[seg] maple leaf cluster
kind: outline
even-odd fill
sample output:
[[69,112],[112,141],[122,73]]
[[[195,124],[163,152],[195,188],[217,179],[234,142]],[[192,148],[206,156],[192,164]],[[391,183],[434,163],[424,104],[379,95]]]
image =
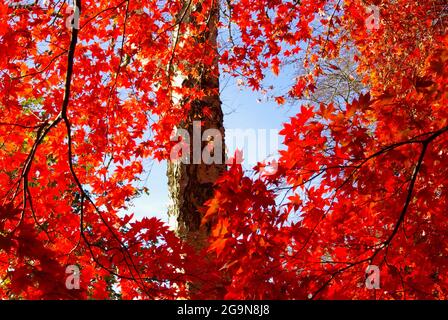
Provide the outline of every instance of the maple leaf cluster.
[[[382,16],[377,31],[366,28],[364,4],[360,1],[346,1],[340,10],[336,4],[329,29],[338,26],[338,30],[328,31],[325,38],[312,39],[310,52],[321,52],[318,60],[310,55],[309,67],[313,72],[305,78],[301,76],[290,94],[300,99],[314,90],[313,84],[321,73],[320,59],[333,60],[347,43],[355,46],[359,74],[365,74],[363,81],[369,90],[351,101],[301,105],[298,114],[285,124],[282,133],[286,149],[281,151],[276,174],[268,177],[258,176],[251,178],[242,176],[241,167],[233,167],[220,181],[214,198],[210,201],[206,217],[213,214],[219,217],[212,235],[212,249],[226,271],[228,291],[226,297],[241,299],[280,298],[289,299],[446,299],[447,291],[447,194],[446,185],[448,128],[447,117],[447,43],[442,12],[445,8],[441,2],[395,1],[375,1]],[[381,287],[371,291],[365,284],[367,267],[374,265],[381,271]],[[342,30],[349,30],[349,35],[338,35]]]

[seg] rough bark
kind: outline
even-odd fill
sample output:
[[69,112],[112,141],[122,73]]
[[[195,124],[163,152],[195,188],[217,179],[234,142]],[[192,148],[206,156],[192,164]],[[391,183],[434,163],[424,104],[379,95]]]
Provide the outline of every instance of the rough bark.
[[[207,226],[201,226],[202,217],[199,210],[207,200],[213,196],[213,186],[217,178],[225,169],[225,165],[221,163],[206,164],[202,161],[194,164],[191,156],[191,164],[185,164],[179,161],[169,162],[167,172],[170,198],[169,215],[170,223],[179,236],[198,249],[205,245],[205,240],[209,231]],[[193,137],[193,121],[202,121],[202,132],[208,129],[218,129],[224,138],[223,116],[219,94],[219,77],[217,45],[217,24],[219,16],[218,0],[214,3],[208,22],[210,26],[204,35],[196,41],[205,41],[210,49],[206,54],[215,56],[214,65],[205,67],[200,64],[193,65],[191,69],[198,68],[187,75],[181,75],[182,86],[193,86],[203,89],[207,92],[215,91],[215,93],[193,103],[188,119],[177,127],[187,130],[190,136]],[[184,5],[184,11],[180,15],[182,20],[180,23],[191,22],[190,17],[192,12],[199,9],[200,4],[195,6],[191,5],[191,1],[185,0]],[[205,116],[203,111],[205,106],[212,115]],[[190,154],[193,155],[193,141],[190,145]],[[206,141],[201,143],[201,152],[206,145]],[[224,148],[222,148],[222,159],[224,163]],[[202,76],[192,76],[198,74]]]

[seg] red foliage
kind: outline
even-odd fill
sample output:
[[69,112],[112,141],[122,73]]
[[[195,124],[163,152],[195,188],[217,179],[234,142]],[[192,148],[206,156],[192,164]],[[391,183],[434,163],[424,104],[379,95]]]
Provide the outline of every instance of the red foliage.
[[[190,101],[214,93],[174,84],[173,66],[212,65],[213,58],[207,46],[194,40],[203,35],[213,0],[191,0],[191,6],[200,3],[191,22],[176,23],[184,1],[102,1],[76,0],[80,10],[80,29],[67,28],[66,3],[54,2],[23,5],[2,1],[0,10],[0,297],[37,299],[60,298],[157,298],[212,298],[253,299],[270,298],[447,299],[447,177],[448,151],[447,67],[446,6],[445,1],[375,0],[381,18],[377,29],[366,27],[368,1],[354,0],[231,0],[221,4],[228,9],[219,26],[230,38],[222,47],[220,61],[223,71],[245,78],[251,88],[259,90],[268,71],[280,75],[283,61],[297,61],[307,69],[288,90],[288,98],[299,100],[315,89],[322,61],[334,59],[347,47],[355,51],[355,61],[369,92],[339,107],[334,104],[303,105],[282,131],[286,149],[281,152],[277,174],[247,177],[236,163],[219,179],[215,196],[206,205],[204,220],[214,222],[207,254],[197,253],[154,218],[131,223],[131,217],[118,215],[140,191],[136,186],[144,158],[166,159],[169,155],[171,130],[190,112],[188,101],[180,107],[173,103],[172,95],[181,94]],[[369,290],[364,287],[366,266],[377,265],[381,271],[381,289]],[[65,266],[78,265],[82,273],[81,290],[67,290]],[[188,283],[202,281],[200,292],[188,293]],[[172,41],[174,33],[187,34],[180,45]],[[275,98],[279,105],[286,103],[286,95]]]

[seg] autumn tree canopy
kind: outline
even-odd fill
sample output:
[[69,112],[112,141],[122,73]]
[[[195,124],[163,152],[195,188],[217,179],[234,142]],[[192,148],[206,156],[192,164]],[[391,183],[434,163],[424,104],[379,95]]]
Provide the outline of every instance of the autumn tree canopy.
[[[448,109],[447,105],[448,39],[446,35],[448,6],[445,0],[248,0],[181,0],[169,1],[137,0],[15,1],[3,0],[0,4],[0,250],[0,297],[33,299],[140,298],[146,299],[205,298],[248,299],[446,299],[448,294]],[[196,79],[219,72],[242,79],[249,90],[273,90],[280,112],[287,104],[298,111],[282,128],[283,145],[273,174],[266,174],[267,163],[260,163],[248,174],[237,161],[231,161],[216,183],[212,197],[200,208],[203,223],[211,227],[207,246],[198,251],[155,218],[133,219],[131,215],[119,214],[144,191],[135,185],[144,170],[143,159],[168,160],[173,147],[172,130],[191,116],[196,101],[217,93],[214,87],[179,84],[175,81],[179,73],[195,75]],[[213,10],[219,4],[220,18],[215,22],[219,33],[219,71],[209,41],[200,41],[208,32]],[[264,88],[264,78],[269,75],[281,77],[283,68],[295,68],[297,76],[289,88]],[[315,98],[324,85],[333,85],[336,78],[345,82],[345,95],[328,94],[321,100]],[[376,265],[381,273],[381,288],[365,288],[367,267]],[[78,266],[82,276],[79,290],[66,287],[67,267]],[[217,115],[202,105],[202,122]],[[192,291],[190,284],[200,282],[200,289]],[[178,95],[183,97],[181,105],[174,100]]]

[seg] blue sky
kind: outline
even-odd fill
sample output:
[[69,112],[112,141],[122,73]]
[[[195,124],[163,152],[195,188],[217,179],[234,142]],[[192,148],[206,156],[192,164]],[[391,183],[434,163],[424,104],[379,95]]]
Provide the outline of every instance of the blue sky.
[[[238,85],[238,79],[227,76],[221,78],[221,98],[223,110],[225,114],[224,123],[226,130],[231,129],[252,129],[256,130],[261,129],[265,129],[269,135],[270,130],[280,130],[284,122],[297,112],[297,108],[289,106],[279,106],[273,101],[261,93],[253,92],[249,88],[243,87]],[[149,190],[149,195],[144,195],[134,200],[133,205],[128,211],[134,213],[137,220],[143,217],[157,217],[167,222],[167,215],[168,193],[166,173],[166,162],[150,162],[145,164],[145,169],[149,173],[144,176],[144,184]],[[281,74],[275,78],[267,79],[267,81],[275,82],[277,88],[285,86],[294,79]],[[275,143],[267,146],[269,153],[276,151],[274,147]],[[244,149],[240,142],[236,147],[240,149]],[[248,170],[253,164],[248,165],[242,162]],[[228,153],[233,154],[234,150],[230,149]],[[279,138],[279,145],[281,142],[281,138]]]

